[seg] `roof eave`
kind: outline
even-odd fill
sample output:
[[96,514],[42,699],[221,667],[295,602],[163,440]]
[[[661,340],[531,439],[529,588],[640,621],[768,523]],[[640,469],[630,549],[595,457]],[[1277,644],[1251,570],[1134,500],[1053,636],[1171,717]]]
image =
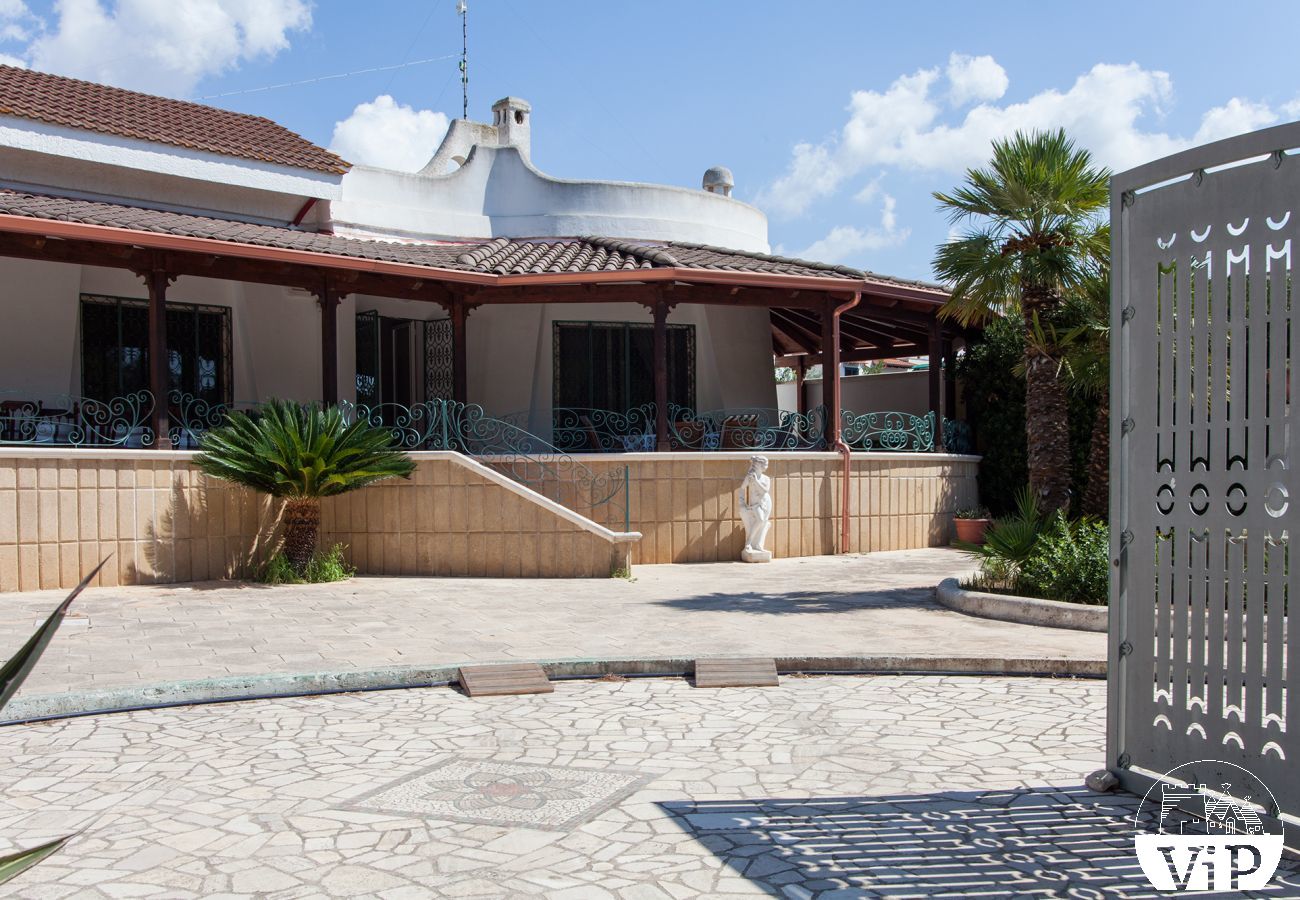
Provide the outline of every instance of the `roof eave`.
[[187,252],[284,263],[341,271],[353,271],[426,280],[433,276],[443,281],[467,285],[502,287],[512,286],[682,282],[852,294],[857,292],[915,300],[942,301],[943,297],[907,288],[890,286],[857,279],[672,267],[627,269],[591,272],[518,274],[500,275],[235,242],[204,238],[0,213],[0,231],[71,240],[83,240],[164,251]]

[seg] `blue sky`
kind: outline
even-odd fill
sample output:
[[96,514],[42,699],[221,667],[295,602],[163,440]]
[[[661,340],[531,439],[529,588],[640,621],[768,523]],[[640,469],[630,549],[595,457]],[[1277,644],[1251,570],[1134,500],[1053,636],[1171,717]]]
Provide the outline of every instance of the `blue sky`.
[[[485,119],[492,101],[510,93],[534,105],[533,159],[554,176],[649,181],[697,187],[705,167],[722,163],[736,172],[736,196],[768,211],[773,248],[903,276],[927,278],[933,247],[949,234],[929,192],[953,186],[964,167],[984,159],[990,138],[1021,127],[1065,125],[1107,165],[1123,168],[1197,142],[1300,117],[1300,82],[1294,62],[1295,18],[1286,3],[1092,3],[1084,5],[1005,2],[998,4],[826,2],[595,2],[591,0],[470,0],[470,117]],[[275,84],[459,53],[461,28],[451,0],[79,0],[0,0],[0,56],[39,68],[195,99]],[[271,117],[359,162],[415,167],[431,154],[448,117],[461,113],[456,59],[279,89],[222,96],[205,102]]]

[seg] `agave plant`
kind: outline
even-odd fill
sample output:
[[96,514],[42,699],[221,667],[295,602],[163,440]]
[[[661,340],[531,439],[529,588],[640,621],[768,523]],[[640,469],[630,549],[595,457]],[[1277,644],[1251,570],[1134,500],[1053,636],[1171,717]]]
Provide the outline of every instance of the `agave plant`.
[[253,413],[232,412],[224,424],[206,432],[193,463],[206,474],[284,499],[284,554],[297,576],[303,576],[315,552],[319,533],[322,498],[341,494],[393,477],[410,478],[415,464],[396,446],[388,430],[370,424],[363,416],[350,423],[338,408],[270,400]]
[[[72,602],[98,574],[106,562],[107,557],[76,586],[17,653],[0,668],[0,711],[4,708],[29,675],[62,622]],[[60,849],[73,835],[68,835],[31,848],[0,856],[0,885],[6,882]]]

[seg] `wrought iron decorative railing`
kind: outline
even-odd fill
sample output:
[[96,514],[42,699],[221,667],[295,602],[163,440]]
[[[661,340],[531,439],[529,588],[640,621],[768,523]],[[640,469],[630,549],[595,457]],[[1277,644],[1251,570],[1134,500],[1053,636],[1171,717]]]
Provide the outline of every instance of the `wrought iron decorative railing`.
[[723,450],[802,450],[822,448],[825,443],[825,409],[819,406],[805,414],[771,408],[751,407],[710,410],[697,413],[685,407],[670,404],[668,419],[669,434],[674,449]]
[[147,390],[105,400],[66,395],[51,401],[20,399],[11,394],[0,400],[0,445],[24,445],[45,444],[75,446],[145,448],[154,446],[154,434],[149,424],[153,409],[153,397]]
[[974,440],[970,425],[966,422],[959,420],[944,418],[943,423],[944,447],[947,452],[959,454],[968,454],[974,452]]
[[[516,480],[534,487],[546,483],[557,501],[579,510],[626,502],[622,478],[592,469],[570,456],[579,453],[617,453],[657,450],[656,411],[652,402],[621,412],[599,409],[557,408],[551,411],[551,440],[528,431],[529,413],[488,416],[480,406],[447,400],[431,400],[409,406],[394,404],[341,404],[347,409],[389,429],[399,444],[408,449],[444,449],[492,459],[493,465]],[[154,400],[149,392],[143,391],[105,401],[69,396],[52,402],[0,399],[0,443],[142,448],[156,444],[150,424]],[[667,420],[669,447],[674,450],[798,451],[826,449],[826,409],[820,405],[803,414],[759,406],[701,411],[670,404]],[[848,446],[860,451],[929,451],[935,449],[935,416],[892,412],[859,413],[845,409],[841,414],[841,433]],[[181,449],[196,449],[204,432],[221,424],[232,409],[254,406],[250,403],[213,403],[177,390],[169,393],[169,445]],[[971,431],[965,422],[944,419],[944,447],[952,452],[972,452]]]
[[[719,409],[699,412],[673,403],[667,418],[669,445],[672,450],[767,450],[774,451],[817,450],[826,448],[826,409],[820,405],[803,414],[779,409],[755,407]],[[655,404],[648,403],[624,412],[581,408],[557,408],[552,411],[552,441],[558,448],[571,453],[595,453],[649,451],[657,449]],[[841,417],[844,441],[858,450],[925,451],[934,450],[934,414],[919,416],[897,412],[858,413],[844,410]],[[526,420],[528,414],[516,413],[503,418],[518,422]]]
[[174,449],[197,449],[202,435],[209,430],[223,424],[229,412],[235,409],[251,409],[256,407],[257,403],[249,401],[236,401],[232,403],[214,403],[187,393],[174,390],[169,393],[169,438]]
[[438,399],[407,406],[393,403],[361,405],[344,402],[340,404],[347,415],[359,417],[389,430],[397,444],[406,450],[451,450],[469,455],[564,506],[588,515],[592,520],[617,523],[621,520],[625,531],[630,528],[629,473],[626,466],[596,472],[564,450],[508,420],[486,415],[480,406]]
[[879,412],[859,414],[844,409],[841,414],[841,429],[844,442],[854,449],[868,451],[930,451],[934,449],[935,427],[935,417],[933,412],[920,416],[897,412]]

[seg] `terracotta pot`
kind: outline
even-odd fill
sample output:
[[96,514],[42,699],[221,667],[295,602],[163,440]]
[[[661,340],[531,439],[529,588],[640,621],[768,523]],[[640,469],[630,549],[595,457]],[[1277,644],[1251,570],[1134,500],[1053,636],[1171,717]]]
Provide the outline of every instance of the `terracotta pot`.
[[985,533],[992,520],[984,518],[978,519],[971,519],[953,518],[957,540],[973,544],[983,544],[985,540]]

